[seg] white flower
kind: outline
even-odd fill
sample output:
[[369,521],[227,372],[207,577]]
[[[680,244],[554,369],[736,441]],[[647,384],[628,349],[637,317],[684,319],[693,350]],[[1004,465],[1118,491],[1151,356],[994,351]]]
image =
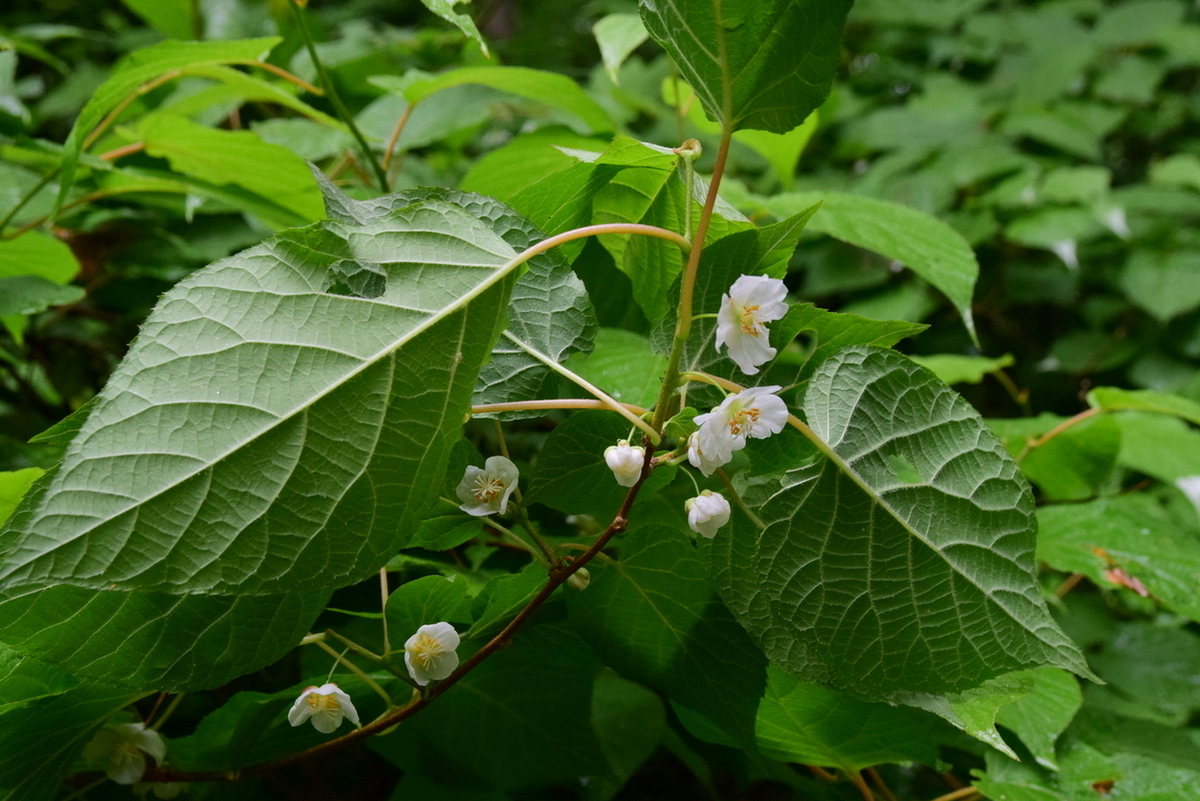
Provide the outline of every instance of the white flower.
[[695,435],[697,453],[701,468],[704,463],[717,466],[727,463],[732,457],[732,453],[745,447],[747,437],[760,439],[782,431],[788,420],[787,406],[774,393],[781,389],[779,385],[750,388],[728,397],[710,413],[696,416],[695,421],[701,426]]
[[84,748],[83,755],[88,762],[99,764],[112,781],[119,784],[131,785],[141,780],[146,770],[145,754],[150,755],[160,765],[165,759],[166,743],[157,731],[146,728],[144,723],[138,722],[105,726],[100,730]]
[[516,487],[519,474],[516,465],[504,456],[492,456],[487,459],[483,469],[473,466],[468,466],[463,477],[456,490],[457,497],[464,502],[458,507],[470,515],[485,516],[494,513],[505,514],[507,507],[508,499]]
[[625,487],[632,487],[637,481],[641,473],[645,457],[645,448],[641,446],[631,446],[627,440],[619,440],[617,445],[608,447],[604,453],[604,458],[608,466],[613,472],[618,484]]
[[773,359],[777,351],[769,345],[768,331],[764,323],[781,319],[788,312],[788,304],[784,302],[787,292],[784,282],[770,277],[742,275],[733,283],[728,294],[724,294],[717,317],[716,349],[726,346],[729,357],[749,376],[759,373],[758,366]]
[[405,643],[405,663],[411,676],[418,685],[425,686],[432,680],[440,680],[448,677],[458,667],[459,659],[456,650],[460,643],[460,637],[451,624],[444,622],[421,626]]
[[360,723],[358,714],[349,696],[334,683],[326,683],[319,687],[310,686],[297,698],[288,714],[288,721],[293,726],[299,726],[311,718],[313,726],[320,732],[326,734],[331,733],[339,727],[344,717],[356,725]]
[[728,522],[731,514],[731,508],[729,503],[721,494],[703,490],[700,495],[689,499],[685,503],[685,511],[687,512],[689,528],[707,538],[713,538],[721,526]]
[[689,438],[687,455],[690,463],[701,471],[704,476],[709,476],[719,467],[728,462],[732,455],[732,450],[723,460],[711,457],[704,451],[699,442],[699,431],[692,433]]

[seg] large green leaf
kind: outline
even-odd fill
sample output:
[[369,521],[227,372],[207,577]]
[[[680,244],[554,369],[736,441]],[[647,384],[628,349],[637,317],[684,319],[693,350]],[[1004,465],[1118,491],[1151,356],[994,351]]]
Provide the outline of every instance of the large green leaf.
[[847,0],[770,0],[754,3],[735,3],[719,0],[640,0],[640,12],[648,32],[672,56],[687,83],[694,89],[709,117],[734,129],[753,128],[783,134],[799,125],[826,97],[841,56],[841,29],[851,2]]
[[673,701],[693,709],[717,722],[734,741],[753,746],[755,713],[765,685],[765,659],[721,603],[692,544],[680,531],[662,526],[654,525],[633,530],[620,544],[620,561],[613,564],[592,563],[592,581],[585,592],[566,595],[571,618],[601,659],[623,675],[662,691]]
[[35,507],[6,533],[0,599],[10,600],[62,582],[80,587],[268,594],[335,587],[371,573],[406,540],[439,486],[446,459],[467,405],[478,364],[487,357],[506,302],[505,262],[515,253],[498,232],[513,227],[514,214],[493,201],[459,194],[460,204],[447,201],[410,194],[359,203],[331,196],[329,222],[289,232],[186,279],[164,297],[97,403]]
[[829,358],[814,373],[805,392],[805,413],[825,455],[785,473],[779,490],[757,511],[766,528],[735,521],[713,541],[713,568],[726,603],[777,666],[805,679],[876,699],[904,691],[934,693],[961,691],[1006,671],[1050,663],[1092,676],[1078,650],[1052,621],[1035,583],[1033,504],[1015,463],[968,404],[926,370],[887,349],[853,346]]
[[946,224],[915,209],[888,201],[840,192],[796,192],[778,195],[767,202],[768,208],[779,216],[791,215],[818,203],[822,205],[809,224],[813,229],[903,263],[947,296],[959,312],[971,336],[975,335],[971,303],[979,268],[974,253],[962,235]]

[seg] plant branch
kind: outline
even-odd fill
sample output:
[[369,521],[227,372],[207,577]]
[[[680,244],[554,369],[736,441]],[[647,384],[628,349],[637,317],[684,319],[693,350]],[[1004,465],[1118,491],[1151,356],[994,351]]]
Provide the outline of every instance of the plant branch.
[[344,666],[361,679],[375,692],[383,698],[388,709],[392,708],[394,704],[389,694],[367,674],[363,670],[340,654],[323,640],[316,640],[315,644],[335,659],[336,662]]
[[[615,535],[625,530],[629,512],[651,469],[652,448],[646,447],[646,456],[639,479],[629,490],[616,516],[586,552],[563,565],[551,568],[548,582],[502,631],[462,663],[449,677],[428,687],[425,693],[414,696],[410,701],[367,724],[346,734],[313,747],[275,760],[232,771],[177,771],[158,767],[146,771],[143,781],[152,782],[236,780],[245,776],[260,775],[314,757],[333,752],[353,742],[385,731],[418,712],[459,681],[489,656],[506,644],[516,631],[538,610],[560,585],[597,555]],[[329,629],[326,633],[348,644],[352,644]],[[303,641],[316,641],[314,634]],[[648,439],[642,442],[648,446]]]
[[[589,399],[552,399],[548,400],[537,400],[474,405],[471,410],[472,415],[510,411],[526,411],[566,409],[612,409],[609,404],[599,400]],[[620,405],[636,415],[645,414],[648,410],[633,404],[621,403]]]
[[[677,386],[683,349],[691,330],[693,298],[700,257],[718,195],[718,190],[728,157],[732,134],[732,126],[727,124],[723,127],[722,136],[704,205],[701,211],[694,238],[683,273],[677,323],[673,342],[659,395],[656,402],[652,425],[655,430],[661,430],[669,416],[671,396]],[[693,202],[690,196],[685,200],[689,204]]]
[[305,42],[308,51],[326,95],[340,118],[349,128],[363,154],[364,158],[372,169],[382,192],[389,192],[389,187],[385,172],[375,157],[349,110],[345,105],[316,51],[315,42],[309,29],[302,10],[297,0],[287,0],[288,5]]
[[416,104],[410,103],[401,115],[391,133],[385,147],[382,166],[386,172],[389,168],[393,157],[393,153],[397,143],[405,127]]
[[972,786],[967,786],[938,797],[933,801],[958,801],[980,793]]
[[1064,421],[1040,437],[1028,442],[1016,459],[1019,464],[1027,456],[1030,451],[1042,446],[1055,437],[1072,427],[1101,412],[1099,408],[1094,407],[1083,411]]

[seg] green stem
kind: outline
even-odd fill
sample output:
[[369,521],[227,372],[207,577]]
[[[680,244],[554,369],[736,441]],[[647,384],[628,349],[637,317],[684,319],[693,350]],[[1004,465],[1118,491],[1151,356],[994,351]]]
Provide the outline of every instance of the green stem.
[[718,189],[727,161],[732,135],[731,125],[725,124],[704,205],[702,209],[691,249],[683,273],[676,331],[659,395],[655,407],[652,428],[660,431],[671,413],[670,401],[679,380],[679,366],[685,344],[690,333],[693,313],[693,298],[700,256],[717,199]]
[[315,43],[301,9],[296,0],[288,0],[288,5],[299,28],[323,88],[340,118],[346,123],[359,146],[365,159],[372,168],[381,191],[385,193],[389,190],[386,174],[376,159],[353,117],[343,102],[316,51]]
[[336,661],[344,666],[360,678],[374,691],[384,699],[387,708],[391,709],[394,705],[390,695],[367,674],[323,641],[317,641],[315,644],[332,656]]
[[514,532],[489,518],[486,524],[490,527],[495,529],[515,544],[527,551],[537,560],[548,566],[553,563],[554,554],[539,536],[530,531],[541,550],[540,553],[527,542]]

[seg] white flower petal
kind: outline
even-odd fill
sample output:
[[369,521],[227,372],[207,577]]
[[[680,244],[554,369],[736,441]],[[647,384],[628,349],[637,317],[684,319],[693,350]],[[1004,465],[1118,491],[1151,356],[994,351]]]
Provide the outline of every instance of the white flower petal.
[[[780,432],[787,423],[788,415],[786,404],[774,394],[783,387],[775,385],[749,388],[727,398],[710,413],[699,415],[694,419],[700,425],[693,442],[689,440],[689,460],[703,471],[706,463],[715,467],[727,463],[732,457],[733,452],[745,447],[747,438],[763,438]],[[693,443],[697,452],[697,459],[692,458]],[[704,475],[709,475],[713,470],[708,470]]]
[[456,495],[463,502],[459,508],[471,515],[505,514],[509,498],[516,488],[519,475],[518,468],[508,459],[502,456],[493,456],[488,458],[483,469],[468,465],[462,479],[456,489]]
[[456,650],[460,643],[460,636],[450,623],[443,622],[421,626],[405,643],[405,663],[413,680],[420,686],[425,686],[431,681],[447,678],[458,667],[459,659]]
[[340,725],[344,717],[349,718],[355,724],[359,724],[359,717],[348,694],[343,691],[334,683],[327,683],[318,687],[313,686],[307,687],[295,701],[288,714],[288,721],[293,726],[299,726],[309,719],[318,731],[325,734],[335,731]]
[[781,280],[763,276],[742,275],[734,283],[727,294],[723,295],[717,317],[716,350],[726,347],[728,355],[745,374],[753,375],[759,373],[758,366],[772,360],[778,351],[769,345],[769,332],[765,324],[782,318],[787,313],[788,305],[784,302],[787,292],[786,287]]

